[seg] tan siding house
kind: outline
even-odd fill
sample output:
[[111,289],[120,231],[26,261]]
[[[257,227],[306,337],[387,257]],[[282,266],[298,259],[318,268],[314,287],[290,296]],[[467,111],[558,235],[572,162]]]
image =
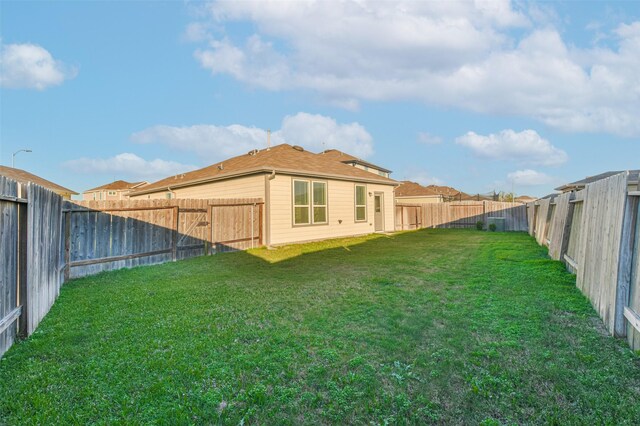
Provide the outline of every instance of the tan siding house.
[[127,182],[122,180],[119,180],[94,188],[88,190],[82,193],[83,200],[121,200],[130,198],[128,193],[149,183],[145,181],[139,182]]
[[248,153],[196,171],[170,177],[150,184],[130,194],[131,199],[162,198],[261,198],[265,202],[263,222],[266,245],[275,245],[332,238],[367,234],[375,232],[392,232],[394,228],[394,206],[393,189],[399,184],[391,179],[343,163],[321,153],[317,154],[286,144],[282,144],[272,148]]

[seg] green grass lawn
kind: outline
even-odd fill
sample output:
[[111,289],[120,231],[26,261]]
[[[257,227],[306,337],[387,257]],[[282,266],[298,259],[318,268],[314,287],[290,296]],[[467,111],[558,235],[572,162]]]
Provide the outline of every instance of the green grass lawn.
[[66,283],[54,307],[31,338],[14,346],[0,362],[0,424],[84,424],[88,423],[231,424],[423,423],[508,424],[638,424],[640,417],[640,358],[621,340],[608,337],[600,320],[559,262],[551,261],[528,235],[457,230],[426,230],[387,236],[375,236],[204,257],[164,265],[111,272]]

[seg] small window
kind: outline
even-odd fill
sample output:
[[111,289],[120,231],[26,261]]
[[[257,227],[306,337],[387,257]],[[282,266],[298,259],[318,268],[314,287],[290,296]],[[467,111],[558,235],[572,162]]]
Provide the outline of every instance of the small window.
[[313,187],[313,223],[318,224],[323,223],[327,223],[327,184],[324,182],[317,182],[315,181],[312,183]]
[[366,206],[366,186],[362,185],[355,185],[355,222],[362,222],[367,220],[366,215],[367,217]]
[[310,224],[310,205],[309,182],[307,181],[294,180],[294,224],[298,225],[305,224]]
[[173,193],[171,192],[167,192],[166,195],[166,199],[172,199],[173,197]]
[[111,196],[115,196],[116,194],[116,192],[114,191],[108,191],[108,195]]

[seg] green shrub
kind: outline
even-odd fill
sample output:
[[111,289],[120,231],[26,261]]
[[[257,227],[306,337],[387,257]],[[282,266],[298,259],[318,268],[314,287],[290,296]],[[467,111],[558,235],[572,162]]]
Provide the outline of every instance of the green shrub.
[[497,228],[495,223],[491,223],[489,226],[489,230],[493,232],[496,231],[496,227]]
[[484,222],[482,221],[477,221],[476,224],[476,229],[479,230],[483,230],[484,224]]

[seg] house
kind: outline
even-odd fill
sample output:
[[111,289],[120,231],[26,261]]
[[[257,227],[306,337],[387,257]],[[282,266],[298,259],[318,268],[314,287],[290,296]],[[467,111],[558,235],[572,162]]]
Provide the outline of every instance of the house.
[[390,177],[391,171],[382,167],[373,164],[343,152],[336,149],[329,149],[331,150],[326,150],[321,153],[324,156],[335,160],[340,162],[380,176],[386,177]]
[[515,198],[515,202],[519,202],[525,204],[532,202],[538,199],[537,197],[534,197],[526,195],[522,195]]
[[382,232],[394,232],[394,205],[393,190],[399,183],[391,179],[336,160],[333,155],[317,154],[305,150],[301,147],[283,144],[270,148],[257,150],[190,172],[169,177],[137,189],[129,194],[131,199],[188,198],[261,198],[264,202],[263,227],[266,245],[273,245]]
[[[573,182],[565,184],[554,189],[561,192],[566,192],[577,191],[581,190],[585,188],[587,184],[595,182],[606,178],[624,172],[622,171],[609,171],[596,175],[592,176]],[[630,176],[629,181],[637,183],[639,179],[640,174],[640,170],[629,170]]]
[[21,183],[26,184],[30,182],[39,185],[56,193],[66,199],[70,199],[72,195],[76,195],[79,193],[33,174],[23,170],[0,165],[0,175],[7,177]]
[[83,200],[119,200],[128,199],[130,192],[147,184],[147,181],[135,182],[128,182],[121,180],[116,180],[116,181],[85,191],[82,194]]
[[461,193],[461,192],[451,187],[434,185],[424,186],[415,182],[407,181],[402,181],[401,185],[398,186],[395,191],[395,198],[397,203],[410,204],[441,203],[441,202],[457,200]]

